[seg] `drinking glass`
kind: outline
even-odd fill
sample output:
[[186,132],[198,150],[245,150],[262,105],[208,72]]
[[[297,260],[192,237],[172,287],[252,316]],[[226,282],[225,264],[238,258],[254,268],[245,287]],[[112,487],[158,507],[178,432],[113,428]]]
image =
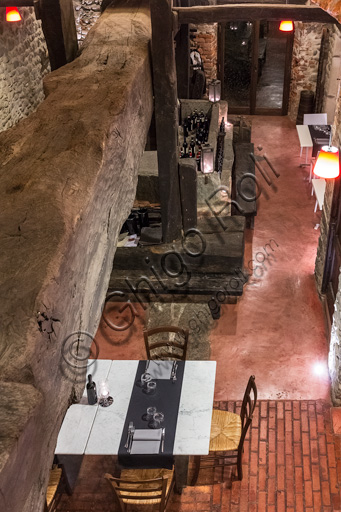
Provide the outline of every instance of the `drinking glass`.
[[151,428],[155,429],[159,428],[164,419],[164,414],[161,412],[155,412],[153,416],[152,422],[151,420],[148,425]]
[[141,376],[141,381],[142,387],[145,387],[146,383],[151,381],[152,379],[151,375],[148,373],[143,373]]
[[148,383],[147,381],[146,389],[147,393],[153,394],[152,393],[156,390],[156,382],[154,381],[149,381]]
[[154,415],[157,411],[156,407],[148,407],[147,410],[146,416],[146,420],[150,421],[151,420],[153,419]]

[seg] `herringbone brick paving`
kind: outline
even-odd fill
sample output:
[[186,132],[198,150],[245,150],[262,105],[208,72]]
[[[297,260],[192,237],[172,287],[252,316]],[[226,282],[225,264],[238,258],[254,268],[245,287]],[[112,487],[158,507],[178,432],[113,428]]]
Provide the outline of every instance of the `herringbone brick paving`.
[[[323,401],[287,401],[260,401],[256,408],[250,432],[245,442],[243,461],[243,478],[241,482],[234,480],[230,468],[226,468],[222,476],[221,469],[211,470],[202,470],[199,475],[198,484],[194,487],[188,486],[181,496],[173,494],[166,509],[171,512],[193,511],[214,512],[341,512],[341,436],[333,434],[330,405]],[[63,495],[57,512],[113,512],[118,510],[109,487],[103,478],[103,473],[115,471],[116,457],[104,457],[86,456],[83,461],[82,467],[73,496]],[[216,402],[214,407],[238,413],[241,404],[237,402]],[[148,507],[140,507],[139,510],[148,510]]]

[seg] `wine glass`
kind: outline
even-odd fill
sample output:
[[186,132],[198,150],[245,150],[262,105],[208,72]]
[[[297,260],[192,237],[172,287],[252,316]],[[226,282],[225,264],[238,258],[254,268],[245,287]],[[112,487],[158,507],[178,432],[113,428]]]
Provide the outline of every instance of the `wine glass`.
[[147,381],[146,388],[146,392],[149,394],[153,394],[156,389],[156,382],[154,381],[149,381],[148,383]]
[[153,416],[152,422],[151,420],[148,425],[148,426],[153,429],[155,429],[159,428],[164,419],[164,414],[161,412],[155,412]]
[[157,411],[156,407],[149,407],[148,406],[146,415],[145,417],[147,421],[148,421],[152,420],[154,415]]
[[150,382],[152,380],[152,376],[148,373],[143,373],[141,376],[141,381],[142,387],[145,387],[146,383]]

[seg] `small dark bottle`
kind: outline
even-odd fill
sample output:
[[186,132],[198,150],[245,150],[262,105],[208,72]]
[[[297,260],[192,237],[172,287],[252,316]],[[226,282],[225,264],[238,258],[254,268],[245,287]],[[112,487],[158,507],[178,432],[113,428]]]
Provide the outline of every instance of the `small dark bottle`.
[[183,146],[184,150],[184,153],[183,158],[187,158],[188,154],[187,156],[187,151],[188,143],[186,142],[186,138],[184,138]]
[[187,126],[189,131],[192,131],[192,122],[191,117],[192,116],[188,115],[187,120]]
[[201,170],[201,154],[199,149],[196,155],[197,171],[200,172]]
[[190,144],[192,154],[192,158],[196,157],[195,156],[195,143],[194,138],[192,138]]
[[185,139],[188,135],[188,127],[187,120],[185,120],[183,124],[183,135]]
[[86,386],[87,390],[87,392],[88,404],[91,405],[97,404],[97,397],[96,386],[95,382],[92,381],[92,376],[90,373],[88,376],[88,382]]
[[204,122],[205,129],[208,133],[209,129],[209,121],[207,116],[206,115]]

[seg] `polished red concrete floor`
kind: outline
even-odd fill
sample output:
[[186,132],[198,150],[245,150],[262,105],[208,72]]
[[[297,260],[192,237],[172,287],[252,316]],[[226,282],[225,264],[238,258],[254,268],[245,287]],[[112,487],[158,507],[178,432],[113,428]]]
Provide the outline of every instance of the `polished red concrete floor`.
[[[311,194],[311,187],[305,179],[308,175],[307,168],[300,168],[300,150],[295,125],[286,117],[270,117],[252,116],[252,140],[255,145],[255,154],[260,155],[266,154],[280,177],[276,178],[263,161],[259,163],[267,170],[272,182],[270,187],[257,170],[261,193],[258,202],[258,214],[255,220],[255,229],[248,232],[245,255],[245,266],[251,276],[237,305],[223,305],[221,318],[217,320],[210,335],[211,359],[217,361],[217,374],[215,392],[215,400],[238,400],[242,396],[249,374],[255,374],[261,399],[329,399],[329,382],[327,374],[327,344],[322,307],[317,294],[314,276],[314,266],[319,233],[314,227],[319,220],[320,213],[313,213],[315,201]],[[102,321],[96,336],[101,358],[124,359],[142,359],[146,358],[142,333],[145,317],[144,309],[140,305],[137,309],[138,315],[129,330],[121,332],[113,330]],[[130,320],[130,310],[126,309],[122,314],[118,313],[116,322],[120,325]],[[319,375],[315,373],[315,366],[318,362],[323,372]],[[111,313],[111,321],[115,322],[115,314]]]

